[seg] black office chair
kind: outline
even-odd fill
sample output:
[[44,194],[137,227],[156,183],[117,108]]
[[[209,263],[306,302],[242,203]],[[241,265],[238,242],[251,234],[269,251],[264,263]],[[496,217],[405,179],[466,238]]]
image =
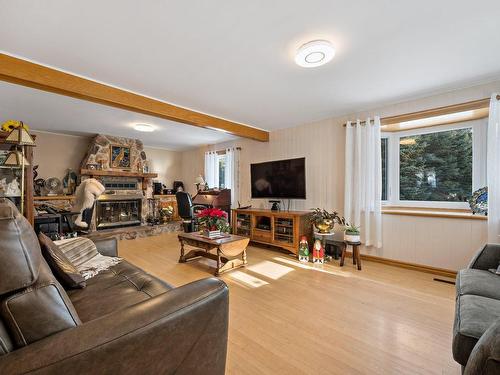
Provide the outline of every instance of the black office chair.
[[180,191],[176,193],[176,199],[178,208],[178,212],[179,216],[183,219],[183,226],[185,232],[192,232],[196,230],[196,211],[202,210],[207,207],[200,205],[193,205],[191,196],[188,192]]

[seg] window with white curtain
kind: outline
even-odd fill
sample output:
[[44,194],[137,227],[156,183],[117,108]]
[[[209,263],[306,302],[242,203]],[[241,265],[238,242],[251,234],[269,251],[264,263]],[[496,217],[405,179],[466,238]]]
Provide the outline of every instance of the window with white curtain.
[[217,154],[218,178],[218,188],[222,189],[226,187],[226,180],[225,182],[226,174],[226,154],[224,153],[219,153],[221,154]]
[[382,133],[382,199],[384,204],[419,207],[462,208],[469,208],[467,201],[473,191],[486,185],[486,140],[487,126],[484,120],[475,121],[388,133]]

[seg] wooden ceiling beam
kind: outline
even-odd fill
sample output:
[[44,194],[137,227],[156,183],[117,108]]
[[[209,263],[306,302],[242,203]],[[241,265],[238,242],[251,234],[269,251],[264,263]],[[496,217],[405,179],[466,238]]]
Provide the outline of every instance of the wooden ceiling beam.
[[198,127],[221,131],[237,136],[265,142],[269,141],[269,132],[242,124],[219,118],[184,108],[117,88],[21,59],[0,53],[0,80],[46,91],[131,111]]

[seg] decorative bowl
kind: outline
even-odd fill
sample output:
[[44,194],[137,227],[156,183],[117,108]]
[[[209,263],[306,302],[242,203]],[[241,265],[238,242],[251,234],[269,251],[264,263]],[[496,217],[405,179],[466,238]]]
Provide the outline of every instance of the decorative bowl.
[[333,220],[329,219],[325,219],[320,222],[318,222],[314,223],[314,225],[318,231],[320,233],[321,233],[325,234],[330,233],[333,228]]

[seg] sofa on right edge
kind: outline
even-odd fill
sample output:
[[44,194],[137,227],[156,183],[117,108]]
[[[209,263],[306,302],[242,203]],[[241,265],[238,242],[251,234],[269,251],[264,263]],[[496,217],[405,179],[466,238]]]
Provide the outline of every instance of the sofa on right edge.
[[456,281],[456,304],[453,334],[453,357],[462,367],[463,373],[469,375],[487,375],[500,374],[500,276],[490,271],[498,268],[500,261],[500,244],[487,244],[474,257],[467,268],[459,271]]

